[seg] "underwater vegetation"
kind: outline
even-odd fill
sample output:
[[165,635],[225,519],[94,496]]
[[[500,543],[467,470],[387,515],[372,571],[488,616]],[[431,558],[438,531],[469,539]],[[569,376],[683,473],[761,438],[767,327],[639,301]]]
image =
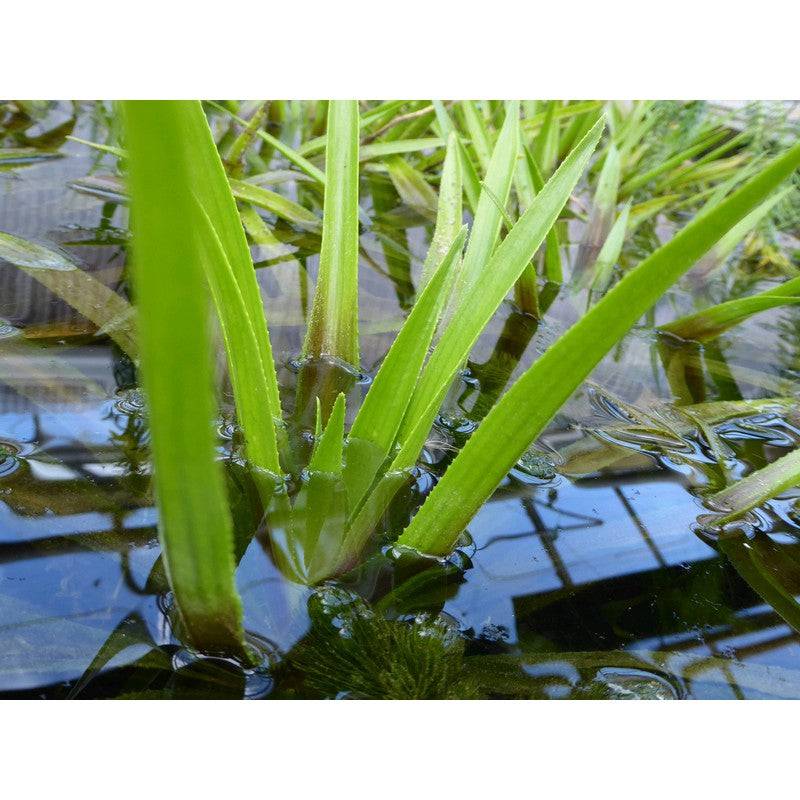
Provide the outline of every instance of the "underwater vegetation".
[[[742,669],[718,652],[693,660],[665,638],[625,635],[620,608],[639,608],[641,585],[572,590],[553,543],[570,517],[592,538],[596,508],[561,509],[557,489],[656,471],[680,476],[691,522],[679,530],[719,560],[709,568],[673,567],[652,543],[643,518],[659,511],[657,497],[643,510],[619,483],[610,490],[658,563],[651,591],[693,631],[725,625],[742,634],[752,622],[730,611],[739,602],[761,603],[795,637],[800,630],[797,559],[800,414],[797,402],[800,196],[797,129],[779,108],[773,124],[699,103],[568,101],[134,101],[69,105],[66,121],[47,129],[51,107],[9,102],[0,108],[0,168],[10,176],[2,204],[12,204],[26,172],[69,161],[65,148],[91,164],[68,179],[70,197],[102,207],[99,227],[64,226],[55,241],[2,223],[0,262],[69,310],[71,325],[44,329],[23,314],[5,313],[3,382],[19,394],[42,377],[31,347],[66,364],[48,384],[103,408],[114,433],[101,458],[114,468],[71,482],[63,502],[112,515],[114,533],[45,534],[30,544],[2,541],[0,547],[42,561],[62,550],[120,554],[127,590],[151,603],[81,633],[82,593],[62,638],[85,638],[93,657],[66,656],[58,696],[415,698],[695,696],[735,684],[740,695],[800,692],[799,678]],[[448,612],[491,542],[516,537],[501,517],[482,541],[475,533],[495,503],[519,502],[564,586],[541,602],[520,588],[516,639],[489,614],[478,629]],[[21,474],[45,475],[41,457],[8,437],[9,505],[25,515],[37,501]],[[40,641],[13,632],[7,673],[26,687],[48,651]],[[104,348],[113,362],[114,396],[69,361],[69,347]],[[13,630],[34,613],[23,592],[6,603]],[[254,605],[244,588],[269,580],[275,591]],[[131,545],[125,520],[154,507]],[[559,617],[580,619],[587,638],[573,641]],[[143,577],[129,558],[145,542],[151,554]],[[113,254],[101,269],[86,269],[84,252]],[[732,335],[751,345],[736,362]],[[55,449],[46,459],[51,469],[65,456]],[[282,301],[290,281],[294,308]],[[62,647],[59,627],[49,646]]]

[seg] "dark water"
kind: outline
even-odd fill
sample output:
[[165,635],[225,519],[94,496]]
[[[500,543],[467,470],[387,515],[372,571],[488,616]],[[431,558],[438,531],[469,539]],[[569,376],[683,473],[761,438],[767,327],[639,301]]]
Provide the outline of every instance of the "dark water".
[[[745,549],[756,548],[775,580],[793,596],[800,592],[800,526],[796,491],[758,509],[720,544],[700,498],[704,492],[765,464],[800,444],[800,414],[795,403],[755,408],[712,425],[714,442],[674,410],[676,404],[796,396],[800,366],[800,311],[791,307],[762,314],[705,348],[679,348],[659,340],[646,328],[635,329],[603,362],[474,519],[459,551],[446,562],[420,562],[379,547],[358,570],[316,590],[290,583],[274,565],[266,538],[256,534],[260,512],[248,502],[247,479],[235,461],[236,433],[223,417],[219,450],[239,499],[235,514],[246,545],[237,575],[250,642],[260,655],[256,667],[191,654],[177,639],[160,568],[142,403],[129,359],[67,305],[12,265],[0,262],[0,432],[0,693],[3,697],[360,697],[751,698],[800,696],[800,640],[794,628],[736,568]],[[112,174],[116,161],[63,138],[66,133],[103,142],[108,122],[97,107],[60,104],[34,123],[5,120],[5,147],[31,146],[63,157],[5,166],[0,173],[0,230],[61,249],[106,284],[125,293],[125,205],[69,186],[88,175]],[[539,325],[507,302],[484,334],[461,381],[452,391],[414,478],[388,515],[385,528],[397,530],[498,394],[583,311],[587,298],[571,289],[550,287],[554,302]],[[402,205],[383,174],[373,173],[362,183],[362,206],[370,223],[361,238],[362,381],[351,388],[354,398],[364,392],[414,296],[431,226]],[[313,294],[318,241],[277,224],[276,232],[289,245],[290,256],[254,250],[287,407],[292,407],[296,377],[292,368]],[[661,301],[648,326],[725,297],[731,271],[699,293],[688,282]],[[662,218],[628,242],[623,258],[633,263],[674,229],[675,221]],[[302,185],[281,184],[277,189],[313,206]],[[582,228],[575,222],[564,256],[575,256]],[[761,286],[745,269],[732,273],[739,285]]]

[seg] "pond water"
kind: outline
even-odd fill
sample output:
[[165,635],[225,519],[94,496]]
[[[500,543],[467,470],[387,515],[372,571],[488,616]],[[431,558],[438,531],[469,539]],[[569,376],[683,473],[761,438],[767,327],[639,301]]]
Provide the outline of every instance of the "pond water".
[[[793,596],[800,592],[800,517],[795,490],[763,506],[721,539],[701,499],[704,491],[765,465],[800,444],[800,412],[795,401],[800,373],[800,309],[788,307],[761,314],[705,347],[682,346],[656,338],[651,325],[725,298],[732,287],[745,292],[770,284],[747,269],[726,270],[700,289],[689,276],[604,360],[472,521],[457,553],[445,561],[419,561],[393,552],[386,541],[355,571],[315,589],[293,584],[277,570],[259,526],[244,473],[234,457],[238,438],[228,412],[220,421],[220,455],[240,498],[234,513],[245,538],[237,577],[250,642],[260,655],[256,667],[196,655],[180,645],[160,569],[156,511],[149,485],[144,407],[131,361],[96,328],[34,278],[0,259],[0,669],[0,697],[351,697],[736,698],[800,697],[800,636],[741,567],[742,554],[755,548],[777,583]],[[125,274],[126,207],[96,176],[114,175],[116,159],[63,137],[103,141],[109,120],[96,105],[60,103],[16,128],[6,118],[4,147],[32,148],[0,165],[0,230],[59,250],[124,297],[128,291]],[[587,307],[585,291],[550,285],[541,295],[551,303],[541,323],[505,303],[485,332],[448,399],[412,480],[387,516],[387,530],[407,517],[497,396]],[[385,174],[375,169],[362,175],[361,297],[362,376],[350,389],[353,399],[364,393],[414,297],[432,225],[400,202]],[[253,247],[287,410],[295,403],[296,360],[313,294],[319,239],[276,223],[284,251]],[[688,404],[777,397],[789,401],[755,406],[702,428],[675,409]],[[638,230],[621,257],[633,264],[686,219],[661,217]],[[584,224],[572,219],[562,253],[568,265],[578,253]],[[318,209],[301,182],[272,187]]]

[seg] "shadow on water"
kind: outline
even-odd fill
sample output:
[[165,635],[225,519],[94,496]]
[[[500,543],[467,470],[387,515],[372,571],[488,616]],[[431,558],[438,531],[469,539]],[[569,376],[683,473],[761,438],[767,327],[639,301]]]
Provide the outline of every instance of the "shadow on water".
[[[258,656],[254,667],[192,653],[182,646],[160,555],[149,473],[144,405],[130,360],[68,305],[12,265],[0,262],[0,315],[8,322],[0,339],[0,695],[7,697],[345,697],[718,698],[800,697],[800,613],[800,513],[792,492],[756,510],[738,529],[721,533],[704,524],[703,496],[800,444],[797,405],[752,408],[712,421],[697,416],[699,404],[796,395],[798,365],[797,309],[781,309],[702,347],[680,344],[637,329],[598,367],[472,521],[449,560],[420,559],[392,549],[390,534],[399,530],[497,397],[586,307],[581,293],[543,287],[539,301],[549,314],[541,322],[505,304],[476,346],[416,469],[382,520],[371,554],[353,570],[314,589],[287,581],[275,564],[258,496],[242,464],[229,406],[220,421],[220,454],[230,489],[248,642]],[[352,415],[414,298],[431,224],[410,214],[383,175],[364,181],[372,224],[362,232],[362,375],[327,363],[297,362],[316,271],[315,240],[278,224],[275,229],[288,251],[256,260],[280,371],[282,399],[299,446],[314,430],[317,396],[327,409],[343,390]],[[98,141],[107,122],[93,106],[60,104],[3,120],[4,147],[29,148],[30,159],[0,173],[0,230],[60,247],[111,289],[126,294],[124,205],[69,188],[70,181],[113,170],[114,160],[64,139],[68,133]],[[669,317],[692,301],[679,289],[656,311]],[[765,340],[781,357],[764,364]]]

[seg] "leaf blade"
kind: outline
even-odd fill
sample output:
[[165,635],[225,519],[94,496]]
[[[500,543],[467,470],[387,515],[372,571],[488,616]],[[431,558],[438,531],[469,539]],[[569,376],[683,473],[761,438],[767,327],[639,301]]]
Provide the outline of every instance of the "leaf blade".
[[[192,218],[190,165],[178,143],[182,134],[180,120],[166,111],[162,103],[151,101],[126,101],[123,105],[129,149],[134,239],[134,273],[138,295],[139,334],[142,357],[142,376],[148,399],[153,459],[160,514],[159,531],[167,572],[186,629],[195,647],[243,651],[242,609],[234,584],[233,535],[220,468],[215,458],[215,444],[211,423],[215,413],[205,281],[197,259],[196,240],[173,224],[173,214]],[[176,329],[184,333],[176,338]]]
[[318,283],[303,349],[304,356],[318,357],[325,355],[337,357],[357,367],[359,360],[358,324],[358,183],[359,115],[356,100],[335,100],[330,102],[328,114],[327,154],[323,228]]
[[800,165],[800,143],[769,164],[767,168],[707,214],[691,223],[628,274],[576,324],[572,327],[527,370],[486,417],[448,469],[398,541],[403,545],[434,554],[446,554],[464,527],[489,497],[511,467],[581,382],[608,351],[677,278],[689,269],[722,235],[755,207]]

